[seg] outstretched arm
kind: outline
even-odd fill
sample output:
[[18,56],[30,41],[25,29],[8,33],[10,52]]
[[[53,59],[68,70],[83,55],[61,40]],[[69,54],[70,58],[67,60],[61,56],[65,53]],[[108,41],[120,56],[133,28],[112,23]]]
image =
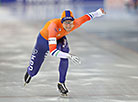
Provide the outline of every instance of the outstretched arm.
[[97,17],[99,17],[105,15],[107,13],[101,8],[95,11],[96,12],[91,12],[79,18],[75,19],[74,24],[75,25],[74,28],[75,29],[79,27],[84,23],[88,21]]

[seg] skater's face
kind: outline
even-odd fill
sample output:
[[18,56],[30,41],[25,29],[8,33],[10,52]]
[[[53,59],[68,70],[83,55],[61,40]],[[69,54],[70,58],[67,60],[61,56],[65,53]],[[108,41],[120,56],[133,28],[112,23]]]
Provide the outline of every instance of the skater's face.
[[73,26],[73,21],[69,20],[67,20],[63,22],[63,25],[64,29],[68,32],[72,30],[70,29],[72,29],[74,25]]

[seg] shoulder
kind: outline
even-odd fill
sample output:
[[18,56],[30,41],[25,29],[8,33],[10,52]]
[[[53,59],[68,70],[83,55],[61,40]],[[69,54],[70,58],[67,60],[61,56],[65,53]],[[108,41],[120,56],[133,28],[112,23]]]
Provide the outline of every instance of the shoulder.
[[59,28],[63,27],[62,26],[61,19],[54,19],[50,21],[49,27],[52,28],[50,27],[54,28],[53,27],[58,29]]
[[60,23],[61,20],[58,18],[56,18],[51,20],[48,22],[53,23],[57,24]]
[[59,27],[57,26],[61,25],[61,20],[59,19],[53,19],[49,21],[51,26],[52,25]]

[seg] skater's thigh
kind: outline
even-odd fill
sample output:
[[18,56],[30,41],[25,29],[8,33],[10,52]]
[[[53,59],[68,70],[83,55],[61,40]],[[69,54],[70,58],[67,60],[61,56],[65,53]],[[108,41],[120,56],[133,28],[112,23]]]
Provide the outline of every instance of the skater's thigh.
[[47,48],[48,45],[47,40],[43,39],[45,38],[41,38],[43,37],[39,35],[36,42],[34,49],[33,49],[31,57],[30,62],[28,69],[28,73],[32,76],[36,75],[40,68],[42,63],[43,62],[48,50],[48,46]]
[[33,50],[32,55],[35,55],[36,57],[36,59],[40,60],[44,58],[45,55],[49,49],[48,45],[48,41],[46,40],[39,34],[37,38],[37,40],[35,46]]
[[45,39],[39,34],[37,38],[36,44],[35,45],[35,49],[36,49],[40,50],[45,51],[49,50],[48,40]]

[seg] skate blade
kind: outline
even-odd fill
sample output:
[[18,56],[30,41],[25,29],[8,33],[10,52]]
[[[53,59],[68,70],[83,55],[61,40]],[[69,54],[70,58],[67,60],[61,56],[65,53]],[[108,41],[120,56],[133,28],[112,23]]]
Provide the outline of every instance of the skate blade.
[[24,87],[25,87],[27,83],[24,83]]
[[65,97],[69,95],[67,94],[63,94],[62,92],[61,96]]

